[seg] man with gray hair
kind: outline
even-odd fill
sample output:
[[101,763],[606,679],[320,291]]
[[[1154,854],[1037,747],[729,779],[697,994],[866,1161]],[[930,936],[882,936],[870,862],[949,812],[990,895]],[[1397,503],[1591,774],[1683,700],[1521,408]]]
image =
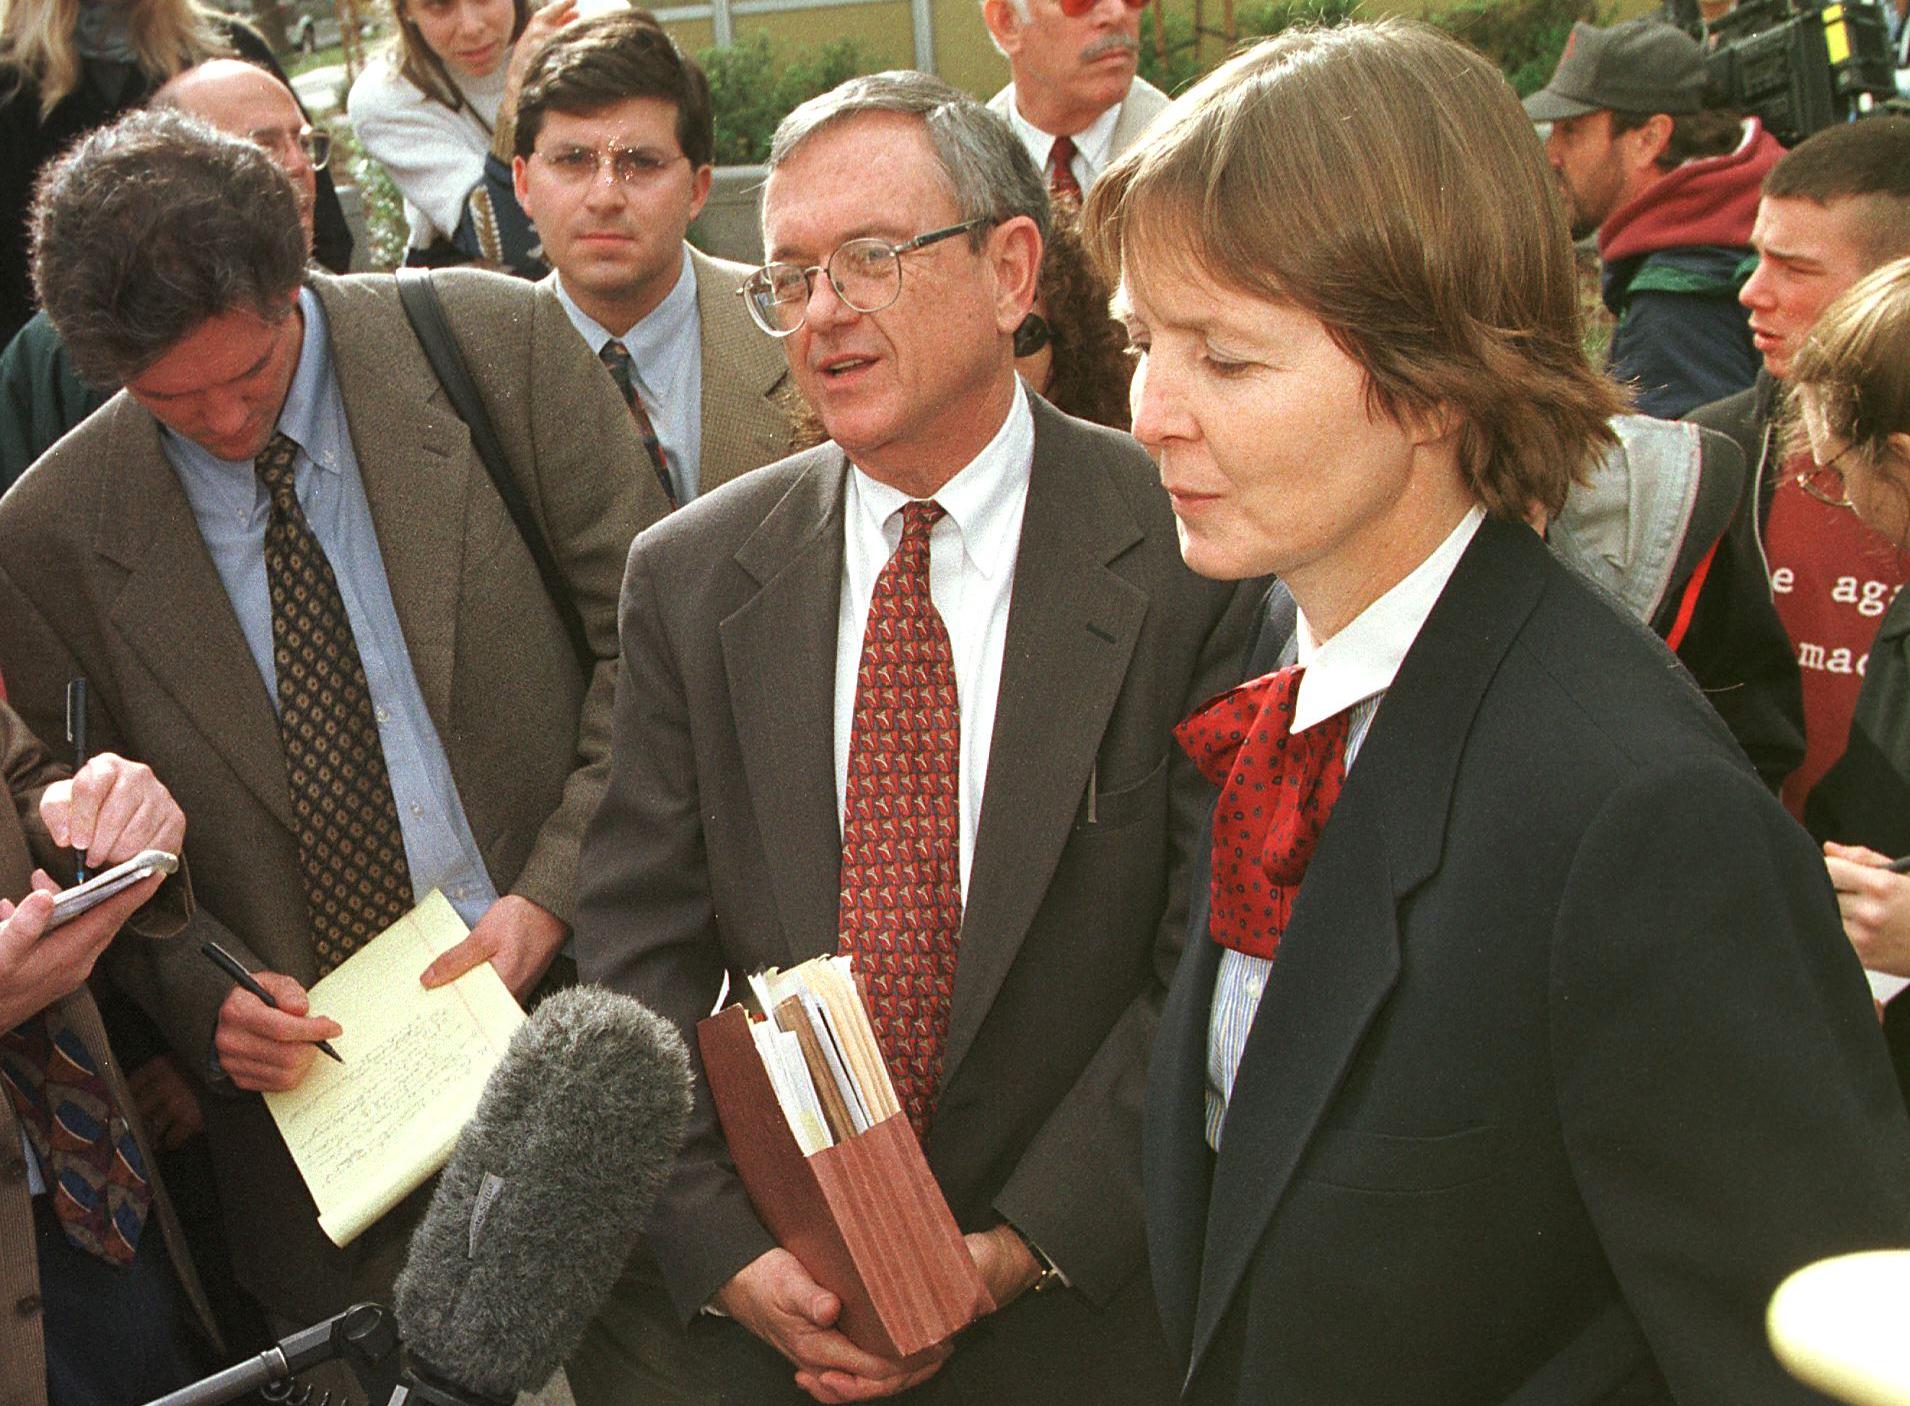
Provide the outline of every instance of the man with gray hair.
[[1186,571],[1153,466],[1128,437],[1066,417],[1026,391],[1014,373],[1013,334],[1032,303],[1048,208],[1038,172],[1005,123],[936,78],[887,73],[853,80],[792,112],[775,135],[764,202],[766,263],[743,287],[757,326],[783,343],[794,378],[833,441],[724,485],[638,538],[626,574],[611,782],[586,839],[577,917],[580,970],[663,1011],[689,1034],[728,982],[820,954],[847,954],[870,988],[875,1029],[900,1097],[997,1308],[953,1344],[898,1363],[858,1347],[834,1327],[841,1305],[763,1226],[732,1169],[702,1080],[689,1142],[624,1283],[570,1367],[579,1402],[842,1400],[912,1391],[912,1400],[1155,1402],[1173,1394],[1142,1263],[1138,1152],[1140,1083],[1185,896],[1171,889],[1202,787],[1167,748],[1169,728],[1237,662],[1252,601]]
[[983,0],[983,17],[993,43],[1008,60],[1013,80],[990,99],[988,107],[1009,122],[1054,194],[1078,203],[1104,168],[1130,146],[1168,102],[1167,96],[1137,74],[1139,18],[1146,0]]
[[[332,1246],[258,1092],[296,1088],[339,1025],[308,1008],[305,988],[437,889],[473,931],[417,977],[435,987],[488,960],[519,1000],[528,1000],[567,935],[582,827],[602,788],[614,678],[614,605],[621,562],[636,531],[668,510],[623,404],[547,289],[475,271],[437,276],[447,319],[556,567],[547,584],[424,356],[389,278],[309,274],[298,197],[267,153],[176,112],[143,112],[84,138],[43,182],[32,218],[39,296],[82,374],[126,389],[53,449],[0,503],[0,655],[14,706],[42,735],[58,735],[67,680],[90,680],[92,738],[159,771],[196,819],[188,847],[200,909],[190,940],[141,950],[126,988],[145,1003],[188,1069],[222,1096],[202,1100],[240,1283],[284,1326],[301,1326],[360,1299],[387,1296],[421,1206],[414,1197],[342,1251]],[[206,937],[233,951],[278,1005],[239,989],[198,953]],[[574,602],[583,638],[572,647],[554,592]]]

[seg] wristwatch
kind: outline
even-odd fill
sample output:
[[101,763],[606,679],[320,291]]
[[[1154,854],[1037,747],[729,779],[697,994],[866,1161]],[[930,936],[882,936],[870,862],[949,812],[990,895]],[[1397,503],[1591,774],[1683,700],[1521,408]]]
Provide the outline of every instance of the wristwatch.
[[1011,1223],[1007,1223],[1024,1245],[1040,1267],[1040,1273],[1027,1292],[1041,1294],[1058,1285],[1064,1285],[1067,1281],[1058,1267],[1032,1240]]

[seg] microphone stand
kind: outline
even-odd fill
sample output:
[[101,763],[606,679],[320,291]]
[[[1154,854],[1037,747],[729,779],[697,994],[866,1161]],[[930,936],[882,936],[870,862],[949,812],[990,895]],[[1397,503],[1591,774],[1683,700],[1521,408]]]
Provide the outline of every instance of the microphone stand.
[[355,1375],[369,1402],[385,1402],[398,1388],[399,1339],[392,1313],[380,1304],[357,1304],[329,1319],[294,1333],[249,1360],[151,1402],[147,1406],[223,1406],[249,1393],[278,1385],[288,1387],[295,1374],[329,1361],[343,1360]]

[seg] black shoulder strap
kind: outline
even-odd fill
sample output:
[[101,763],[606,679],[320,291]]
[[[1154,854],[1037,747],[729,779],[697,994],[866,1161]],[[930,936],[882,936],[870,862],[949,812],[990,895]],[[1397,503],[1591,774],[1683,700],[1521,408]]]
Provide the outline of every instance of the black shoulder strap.
[[421,346],[456,413],[465,423],[475,447],[501,499],[532,556],[546,590],[558,614],[587,681],[597,662],[576,604],[513,473],[461,351],[452,335],[429,269],[403,267],[395,272],[401,301]]

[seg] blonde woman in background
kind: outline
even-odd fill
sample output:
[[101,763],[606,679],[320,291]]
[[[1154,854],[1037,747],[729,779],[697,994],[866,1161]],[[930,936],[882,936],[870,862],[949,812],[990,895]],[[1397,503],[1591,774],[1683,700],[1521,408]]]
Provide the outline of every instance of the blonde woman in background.
[[390,49],[354,82],[347,107],[357,137],[367,153],[383,165],[403,197],[410,231],[406,263],[429,265],[482,262],[535,278],[547,271],[535,253],[537,237],[514,197],[510,168],[516,97],[528,60],[551,34],[577,17],[576,0],[556,0],[533,13],[529,0],[392,0],[399,28]]
[[[1867,275],[1827,308],[1794,361],[1790,379],[1802,437],[1807,440],[1813,467],[1799,479],[1805,491],[1853,512],[1897,546],[1910,545],[1910,259],[1898,259]],[[1910,600],[1900,594],[1884,612],[1868,656],[1844,755],[1813,791],[1807,806],[1807,825],[1827,840],[1824,851],[1847,933],[1868,970],[1899,978],[1910,977],[1910,876],[1890,871],[1891,859],[1910,854]],[[1885,1031],[1901,1086],[1910,1092],[1910,997],[1899,997],[1884,1006]]]
[[[25,219],[33,183],[44,162],[84,133],[143,103],[163,82],[208,57],[233,56],[255,63],[287,81],[262,37],[239,21],[191,0],[0,0],[0,212],[0,346],[5,344],[34,311],[28,272]],[[314,255],[328,267],[342,272],[349,266],[352,240],[328,172],[319,172]]]

